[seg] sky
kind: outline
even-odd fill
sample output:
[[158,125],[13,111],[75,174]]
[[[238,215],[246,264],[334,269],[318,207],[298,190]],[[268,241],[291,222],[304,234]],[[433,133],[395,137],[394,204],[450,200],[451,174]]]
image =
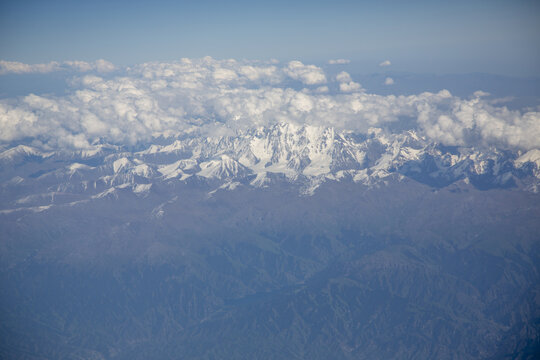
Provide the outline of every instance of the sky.
[[[465,98],[454,95],[446,89],[435,92],[425,91],[410,95],[382,95],[369,92],[345,70],[333,75],[318,66],[299,62],[219,60],[209,57],[198,59],[185,58],[175,62],[150,62],[122,69],[106,61],[49,63],[32,66],[19,63],[0,63],[3,71],[22,72],[67,72],[72,74],[69,90],[63,94],[37,94],[33,91],[22,96],[0,99],[0,145],[28,144],[48,151],[55,149],[90,150],[98,148],[101,143],[132,146],[148,143],[155,139],[187,136],[220,137],[284,123],[358,133],[369,133],[371,128],[384,129],[389,132],[414,131],[432,141],[450,146],[495,147],[529,150],[540,148],[540,107],[512,111],[506,105],[507,99],[494,97],[484,91],[476,91]],[[393,87],[401,79],[380,79],[386,86]]]
[[181,1],[54,1],[19,0],[0,2],[0,59],[31,64],[70,60],[94,61],[104,59],[121,66],[151,61],[173,61],[183,57],[194,58],[209,56],[216,58],[297,60],[317,64],[340,58],[350,60],[350,71],[357,73],[372,73],[380,70],[378,64],[390,59],[394,71],[437,74],[481,72],[524,77],[540,77],[540,2],[523,0],[505,1],[383,1],[217,1],[213,0]]
[[332,128],[366,134],[374,127],[391,131],[414,130],[432,141],[451,146],[487,146],[525,150],[540,149],[540,2],[523,0],[415,1],[274,1],[270,2],[201,0],[195,1],[21,1],[0,1],[0,150],[20,143],[47,149],[91,149],[103,143],[133,146],[164,136],[220,136],[281,123]]

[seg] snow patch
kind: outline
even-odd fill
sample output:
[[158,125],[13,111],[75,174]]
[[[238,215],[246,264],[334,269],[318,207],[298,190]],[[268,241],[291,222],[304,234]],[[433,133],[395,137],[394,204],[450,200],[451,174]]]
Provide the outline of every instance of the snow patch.
[[132,165],[130,161],[125,157],[123,157],[113,162],[113,167],[114,173],[117,173],[123,169],[127,168]]

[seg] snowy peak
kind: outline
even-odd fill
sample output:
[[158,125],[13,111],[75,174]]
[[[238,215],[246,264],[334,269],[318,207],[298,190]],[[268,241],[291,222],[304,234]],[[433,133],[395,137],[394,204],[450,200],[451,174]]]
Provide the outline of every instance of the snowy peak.
[[250,170],[246,167],[241,164],[237,161],[226,155],[222,155],[220,159],[212,160],[204,162],[199,165],[201,169],[197,174],[198,175],[206,178],[221,179],[225,179],[242,178],[249,174]]
[[520,156],[515,162],[516,166],[522,166],[527,163],[530,163],[535,164],[537,169],[540,169],[540,149],[533,149]]
[[179,160],[171,164],[163,165],[159,166],[158,170],[162,175],[164,179],[168,179],[179,178],[180,180],[184,180],[191,176],[194,172],[194,171],[199,169],[199,167],[196,160],[192,159],[185,159],[183,160]]
[[4,151],[0,153],[0,162],[5,164],[18,163],[23,161],[28,158],[32,157],[41,158],[46,156],[50,156],[50,154],[43,153],[36,149],[32,147],[24,145],[19,145]]
[[249,144],[249,152],[257,160],[254,167],[255,172],[269,172],[293,175],[303,174],[309,176],[316,176],[331,172],[334,144],[336,139],[334,129],[311,126],[297,126],[290,124],[280,124],[271,128],[258,130],[251,135],[251,140]]
[[128,169],[133,164],[125,157],[123,157],[113,162],[113,167],[114,173],[117,173],[125,169]]
[[112,146],[102,147],[90,157],[80,152],[45,153],[31,147],[20,145],[0,153],[3,166],[0,180],[5,194],[2,200],[4,207],[13,209],[23,204],[45,206],[68,202],[107,198],[120,193],[131,193],[143,199],[161,186],[189,186],[195,184],[211,186],[211,190],[232,191],[241,185],[257,188],[267,188],[279,184],[291,184],[307,195],[314,194],[324,182],[351,181],[370,187],[407,178],[437,188],[461,181],[482,189],[497,187],[514,188],[536,192],[540,184],[540,150],[536,149],[524,154],[507,150],[447,147],[431,142],[411,131],[391,135],[381,129],[371,129],[365,134],[338,132],[332,128],[279,124],[271,127],[239,132],[233,136],[211,137],[198,136],[160,140],[160,144],[150,144],[142,151],[132,152]]

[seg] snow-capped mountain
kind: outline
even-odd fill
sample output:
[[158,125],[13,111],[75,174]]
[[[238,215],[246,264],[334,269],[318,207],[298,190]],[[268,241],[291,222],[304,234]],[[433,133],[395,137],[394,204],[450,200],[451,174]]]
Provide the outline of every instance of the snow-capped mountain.
[[43,210],[46,206],[90,200],[112,194],[121,189],[130,190],[139,196],[147,196],[155,184],[167,186],[180,184],[205,183],[217,190],[235,189],[237,185],[257,188],[268,187],[277,182],[296,184],[304,195],[312,194],[320,184],[330,181],[348,181],[373,186],[390,181],[401,181],[406,178],[435,187],[443,187],[458,182],[470,183],[474,186],[483,189],[495,187],[515,187],[523,190],[536,192],[540,181],[540,150],[535,149],[525,153],[507,150],[446,147],[429,141],[413,131],[391,134],[374,127],[365,134],[339,132],[332,128],[279,124],[272,127],[255,129],[221,137],[185,136],[158,140],[159,144],[150,144],[141,149],[133,150],[107,145],[98,146],[93,151],[75,152],[44,152],[30,146],[20,145],[3,151],[0,155],[3,207],[4,211],[23,209]]

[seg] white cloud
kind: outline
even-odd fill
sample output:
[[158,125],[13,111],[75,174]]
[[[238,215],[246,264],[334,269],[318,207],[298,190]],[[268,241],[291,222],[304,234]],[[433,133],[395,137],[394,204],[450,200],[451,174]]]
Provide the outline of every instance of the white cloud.
[[237,79],[238,75],[237,77],[237,73],[229,69],[219,68],[214,71],[213,76],[215,80],[219,82],[222,81],[231,81]]
[[350,60],[346,59],[332,59],[328,61],[328,64],[332,65],[343,64],[349,64],[350,62]]
[[385,85],[392,85],[394,84],[394,80],[390,77],[387,77],[384,82]]
[[256,81],[262,79],[273,79],[273,82],[279,82],[279,78],[276,78],[277,68],[274,66],[255,66],[248,65],[239,67],[239,73],[244,76],[251,81]]
[[19,62],[0,60],[0,75],[13,73],[16,74],[43,73],[48,73],[60,71],[66,71],[87,72],[94,71],[103,73],[115,70],[115,66],[111,63],[102,59],[100,59],[94,62],[76,61],[65,61],[61,63],[55,61],[42,64],[26,64]]
[[[296,62],[280,65],[268,62],[203,59],[185,59],[172,63],[145,63],[124,70],[121,75],[102,77],[90,73],[77,78],[76,87],[65,96],[45,96],[29,95],[23,98],[0,100],[0,143],[15,143],[33,139],[49,148],[88,148],[100,141],[118,144],[133,144],[150,140],[160,134],[204,133],[210,135],[229,134],[235,131],[262,126],[268,126],[281,122],[333,127],[342,130],[365,132],[371,127],[380,127],[405,119],[416,119],[410,126],[434,140],[448,145],[501,146],[528,149],[540,147],[540,113],[513,111],[477,96],[471,99],[463,99],[453,96],[447,91],[404,96],[385,96],[366,93],[345,71],[338,74],[334,83],[326,85],[327,77],[319,67]],[[290,78],[300,81],[308,88],[299,90],[286,87]],[[68,66],[86,71],[85,63],[73,63]],[[330,92],[338,86],[340,93]]]
[[307,85],[314,85],[326,83],[326,77],[322,69],[314,65],[305,65],[299,61],[292,61],[288,63],[288,67],[284,69],[285,73],[294,80],[298,80]]
[[321,86],[317,88],[316,87],[315,92],[320,93],[328,93],[329,91],[329,90],[328,86]]
[[479,145],[514,147],[527,149],[540,147],[540,112],[529,112],[522,114],[517,111],[512,111],[504,107],[495,107],[477,98],[470,100],[464,100],[457,98],[451,98],[448,109],[441,108],[437,109],[431,108],[425,105],[419,109],[418,122],[420,126],[430,138],[448,145],[460,145],[464,146]]
[[106,72],[110,72],[115,70],[115,65],[103,59],[97,59],[93,64],[94,68],[95,66],[96,71],[104,73]]
[[350,81],[352,82],[344,83],[340,83],[339,86],[340,91],[345,92],[351,92],[358,91],[362,89],[360,85],[360,84]]
[[348,82],[352,81],[351,77],[350,76],[347,72],[343,71],[336,75],[336,80],[339,82]]
[[45,64],[35,64],[31,65],[18,62],[0,60],[0,74],[17,73],[15,74],[32,73],[46,73],[60,70],[60,64],[56,62],[52,62]]
[[391,62],[388,60],[386,60],[382,62],[378,65],[381,67],[386,67],[391,65]]
[[490,96],[490,93],[479,90],[477,92],[476,90],[473,94],[474,97],[485,97]]
[[354,82],[350,76],[347,72],[342,71],[338,75],[337,73],[336,80],[341,83],[339,84],[339,88],[341,92],[352,92],[359,91],[362,89],[360,84]]

